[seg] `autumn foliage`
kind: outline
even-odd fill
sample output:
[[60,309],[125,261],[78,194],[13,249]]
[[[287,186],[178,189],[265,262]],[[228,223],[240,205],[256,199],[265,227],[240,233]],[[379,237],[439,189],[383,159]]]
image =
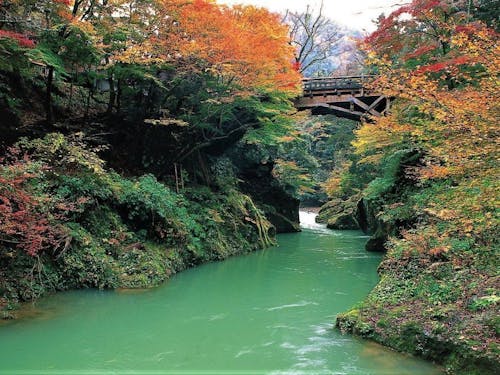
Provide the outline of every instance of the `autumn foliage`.
[[[494,374],[498,366],[498,331],[492,323],[498,315],[498,259],[500,218],[498,209],[500,187],[499,180],[499,136],[498,119],[500,115],[500,53],[497,33],[474,17],[474,6],[483,1],[413,0],[386,17],[379,18],[379,29],[364,41],[368,59],[380,75],[373,85],[375,90],[391,98],[391,110],[386,116],[372,119],[357,130],[354,144],[360,163],[377,171],[377,175],[362,192],[364,204],[370,209],[378,224],[377,229],[391,228],[383,239],[387,254],[380,267],[381,281],[358,311],[362,321],[371,327],[369,336],[393,347],[444,362],[449,373],[480,374]],[[411,159],[397,156],[412,155]]]
[[252,6],[238,6],[230,7],[219,5],[209,0],[197,0],[190,2],[179,0],[157,1],[158,21],[146,42],[135,46],[117,58],[121,61],[126,61],[128,56],[147,56],[153,59],[181,64],[197,61],[205,63],[205,69],[227,81],[248,88],[263,88],[297,93],[300,77],[293,65],[293,49],[289,44],[287,27],[280,23],[279,16],[265,9]]
[[[294,95],[300,90],[300,75],[294,66],[293,49],[289,42],[288,28],[281,21],[279,15],[271,13],[267,9],[251,6],[238,6],[230,7],[218,4],[212,0],[161,0],[128,2],[121,0],[107,1],[102,3],[90,0],[60,0],[42,3],[34,8],[29,1],[17,0],[0,6],[0,13],[6,15],[5,20],[0,21],[0,39],[7,38],[14,40],[23,47],[33,48],[41,40],[45,43],[36,55],[38,61],[40,53],[47,53],[47,41],[54,54],[62,57],[69,53],[77,53],[82,58],[67,62],[65,69],[77,65],[81,71],[89,60],[89,52],[96,56],[92,62],[101,70],[112,70],[116,64],[135,64],[149,67],[170,64],[181,70],[207,73],[218,77],[221,81],[249,90],[281,91]],[[17,14],[25,14],[30,17],[28,21],[18,26],[16,20]]]
[[[499,131],[497,123],[500,112],[500,80],[500,48],[498,44],[498,34],[481,23],[474,20],[457,4],[447,1],[415,0],[380,21],[379,29],[365,41],[371,61],[379,67],[381,75],[375,83],[376,89],[397,99],[389,116],[373,120],[375,124],[366,124],[358,130],[355,146],[366,162],[378,164],[387,156],[398,149],[410,148],[417,149],[424,155],[420,165],[406,171],[415,178],[417,183],[425,186],[439,182],[453,185],[452,189],[445,189],[429,198],[426,211],[430,225],[426,236],[437,239],[432,247],[420,246],[415,240],[419,234],[406,232],[407,248],[436,255],[446,253],[453,238],[465,236],[476,238],[478,246],[492,245],[492,234],[499,221],[494,208],[498,198],[498,149]],[[437,222],[445,222],[448,229],[432,229]],[[443,215],[453,209],[453,214]]]
[[[183,137],[171,136],[169,148],[181,161],[204,147],[213,146],[219,139],[235,142],[247,131],[270,124],[276,126],[278,121],[266,120],[281,113],[282,108],[291,109],[290,100],[300,91],[300,76],[294,63],[294,51],[290,45],[287,26],[282,24],[279,16],[261,8],[250,6],[222,6],[211,0],[147,0],[127,1],[61,0],[47,1],[13,0],[0,2],[0,105],[22,124],[24,115],[33,123],[41,121],[41,111],[45,111],[45,122],[51,124],[60,117],[87,118],[98,112],[109,114],[143,118],[165,116],[164,124],[183,124]],[[46,249],[57,247],[60,235],[53,221],[65,221],[59,216],[55,198],[35,191],[37,175],[28,171],[33,164],[19,156],[14,162],[4,161],[0,165],[0,242],[11,243],[33,256]],[[20,81],[19,90],[11,89],[11,82]],[[105,81],[111,86],[106,90],[97,87]],[[53,168],[58,162],[54,159],[45,163]],[[64,167],[71,170],[74,166],[69,162]],[[65,150],[68,158],[76,158],[71,153]]]
[[22,47],[29,48],[33,48],[35,45],[34,41],[28,38],[26,35],[12,31],[4,30],[0,30],[0,39],[2,38],[6,38],[14,40]]
[[55,249],[64,233],[54,219],[63,219],[63,214],[55,215],[49,211],[50,198],[46,196],[41,196],[34,193],[31,185],[37,177],[37,172],[34,171],[35,167],[27,158],[22,158],[0,165],[0,244],[14,245],[31,256],[35,256],[45,249]]

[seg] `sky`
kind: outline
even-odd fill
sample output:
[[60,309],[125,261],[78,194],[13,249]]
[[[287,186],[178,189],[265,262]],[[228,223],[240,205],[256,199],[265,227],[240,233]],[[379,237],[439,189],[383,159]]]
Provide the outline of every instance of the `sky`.
[[[350,28],[370,32],[375,30],[375,25],[371,22],[379,15],[383,13],[387,14],[396,9],[398,4],[400,5],[409,2],[409,0],[324,0],[324,15],[342,25],[348,26]],[[238,4],[250,4],[265,7],[273,11],[282,13],[287,9],[295,11],[305,11],[307,4],[311,5],[315,9],[319,9],[320,0],[217,0],[218,3],[231,5]]]

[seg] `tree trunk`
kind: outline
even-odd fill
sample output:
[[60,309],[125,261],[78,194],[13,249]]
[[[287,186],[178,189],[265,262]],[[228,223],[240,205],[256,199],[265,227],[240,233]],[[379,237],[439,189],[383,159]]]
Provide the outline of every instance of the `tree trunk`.
[[121,79],[118,79],[117,84],[117,94],[116,98],[117,112],[119,113],[121,110],[121,100],[122,90],[121,83]]
[[53,110],[52,105],[52,91],[53,85],[54,71],[54,67],[50,66],[48,66],[48,74],[47,78],[46,97],[45,105],[46,109],[46,120],[48,124],[52,124],[54,120]]
[[[87,75],[88,89],[88,93],[86,101],[85,112],[84,118],[86,122],[89,119],[90,103],[92,97],[92,93],[95,82],[91,81]],[[88,70],[89,73],[92,67],[90,66]]]
[[107,113],[110,114],[112,113],[115,105],[116,97],[114,82],[112,71],[108,72],[109,92],[109,98],[107,110]]

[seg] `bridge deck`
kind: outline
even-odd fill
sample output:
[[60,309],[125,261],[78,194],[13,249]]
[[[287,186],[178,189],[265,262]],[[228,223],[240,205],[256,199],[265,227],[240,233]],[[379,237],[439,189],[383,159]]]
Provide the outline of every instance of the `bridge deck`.
[[374,92],[367,88],[367,84],[373,80],[376,76],[342,76],[338,77],[309,78],[303,80],[303,96],[297,99],[295,103],[296,107],[300,110],[311,110],[313,114],[332,114],[342,117],[357,120],[371,116],[379,117],[385,114],[389,109],[390,102],[388,98],[381,94]]

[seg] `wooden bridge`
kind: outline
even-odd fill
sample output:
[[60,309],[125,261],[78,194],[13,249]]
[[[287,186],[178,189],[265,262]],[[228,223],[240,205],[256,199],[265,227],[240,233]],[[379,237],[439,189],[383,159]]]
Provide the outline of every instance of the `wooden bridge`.
[[295,101],[296,108],[300,110],[311,110],[313,114],[330,114],[359,121],[363,118],[368,118],[372,116],[378,117],[383,115],[390,109],[390,99],[383,95],[372,91],[367,88],[367,84],[375,78],[374,76],[342,76],[340,77],[308,78],[303,80],[303,96],[299,98]]

